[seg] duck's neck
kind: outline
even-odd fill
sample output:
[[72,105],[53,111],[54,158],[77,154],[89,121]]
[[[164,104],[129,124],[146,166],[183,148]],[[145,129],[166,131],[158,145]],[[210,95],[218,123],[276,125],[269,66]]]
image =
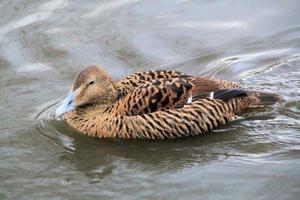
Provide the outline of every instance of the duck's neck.
[[104,134],[103,138],[107,134],[107,130],[111,128],[106,126],[110,123],[106,122],[114,118],[114,114],[110,112],[111,110],[111,106],[113,105],[108,104],[106,105],[97,105],[86,107],[87,108],[76,109],[70,112],[66,113],[65,113],[63,117],[68,124],[72,127],[78,130],[83,133],[92,137],[99,137],[99,135]]

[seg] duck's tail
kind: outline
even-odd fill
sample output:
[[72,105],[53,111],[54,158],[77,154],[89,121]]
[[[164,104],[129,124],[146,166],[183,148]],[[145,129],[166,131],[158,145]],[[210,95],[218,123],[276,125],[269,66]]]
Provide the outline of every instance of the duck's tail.
[[249,108],[255,108],[271,106],[283,100],[282,96],[281,96],[277,94],[264,92],[252,91],[247,91],[248,96],[250,96],[255,97],[255,101],[249,105]]
[[240,89],[221,89],[214,92],[203,93],[193,96],[193,101],[197,100],[198,99],[211,98],[216,99],[220,99],[226,102],[230,100],[231,99],[238,97],[250,97],[251,100],[250,105],[248,101],[246,108],[257,108],[271,106],[278,102],[282,100],[282,96],[272,93],[263,92],[255,91],[251,91]]

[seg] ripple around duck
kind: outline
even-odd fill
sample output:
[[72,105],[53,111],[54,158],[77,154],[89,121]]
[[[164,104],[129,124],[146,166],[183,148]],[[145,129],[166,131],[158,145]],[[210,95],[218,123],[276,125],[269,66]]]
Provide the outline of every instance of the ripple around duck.
[[[69,154],[64,154],[63,159],[71,160],[79,169],[83,170],[91,175],[93,170],[98,168],[104,162],[110,165],[121,162],[122,164],[126,163],[137,169],[146,168],[154,170],[161,170],[167,172],[175,171],[181,168],[195,165],[195,162],[202,163],[210,162],[213,160],[226,159],[231,153],[225,153],[218,148],[214,149],[209,148],[206,150],[206,146],[201,147],[201,144],[213,144],[215,140],[218,143],[215,137],[212,138],[205,136],[197,142],[188,139],[175,141],[139,141],[133,140],[129,141],[119,140],[95,140],[81,134],[66,126],[64,122],[55,120],[45,119],[37,121],[34,131],[55,145],[65,150]],[[177,161],[178,156],[183,158]],[[144,157],[145,153],[150,157]],[[124,152],[124,148],[128,149]],[[86,166],[82,166],[84,162]],[[232,156],[237,156],[233,154]]]
[[[271,128],[272,127],[281,127],[294,126],[288,128],[295,128],[298,126],[297,121],[299,109],[299,101],[296,100],[284,103],[279,106],[276,106],[276,110],[259,113],[249,113],[245,115],[246,121],[239,123],[236,126],[239,130],[241,126],[246,125],[249,129],[251,133],[251,138],[246,139],[247,142],[258,143],[256,144],[262,143],[259,141],[268,141],[275,144],[279,142],[278,138],[268,138],[270,139],[262,138],[266,135],[259,135],[257,138],[252,134],[255,132],[256,124],[263,123],[262,127],[266,126],[267,128],[269,122],[274,121],[274,123],[269,124]],[[298,56],[286,59],[285,62],[277,63],[276,67],[268,66],[264,67],[259,71],[253,75],[248,77],[247,79],[243,81],[244,85],[253,85],[253,82],[257,82],[257,88],[262,87],[262,89],[272,90],[272,84],[269,89],[264,82],[268,81],[269,78],[273,78],[272,79],[273,84],[280,85],[273,81],[275,73],[279,76],[283,76],[279,73],[284,67],[284,71],[287,63],[292,69],[290,70],[291,74],[286,74],[284,75],[290,78],[284,83],[282,79],[276,79],[281,82],[281,87],[286,88],[291,85],[288,80],[295,78],[295,80],[298,80],[297,70],[298,68]],[[73,140],[63,139],[62,134],[66,131],[62,128],[65,124],[57,121],[54,117],[53,112],[53,108],[50,107],[50,110],[46,110],[46,113],[41,113],[43,117],[49,120],[42,120],[39,124],[37,128],[37,132],[48,133],[55,132],[54,136],[49,136],[50,139],[57,140],[59,144],[66,148],[66,149],[73,150],[75,149],[74,144],[71,144]],[[231,129],[235,126],[233,125],[226,128],[220,128],[212,132],[222,133],[226,133],[233,132],[236,130]],[[273,120],[280,117],[283,118],[289,117],[290,119],[285,121],[277,120]],[[294,86],[290,89],[294,92]],[[67,131],[74,132],[68,128]],[[237,150],[236,154],[239,154],[237,149],[234,150]],[[260,128],[256,131],[259,132]],[[286,91],[287,94],[290,91]],[[260,152],[264,154],[264,151]],[[251,125],[253,122],[254,126]],[[242,141],[237,141],[240,143]],[[244,152],[239,152],[242,154]],[[278,147],[274,147],[273,149]],[[271,135],[273,134],[266,134]]]
[[69,137],[65,134],[63,134],[53,127],[53,124],[56,123],[56,126],[60,126],[62,125],[57,123],[59,122],[52,122],[48,120],[41,120],[35,127],[34,131],[38,133],[46,139],[52,142],[57,146],[62,148],[69,152],[73,152],[75,149],[73,142],[73,139]]
[[[206,134],[202,136],[172,141],[139,141],[133,140],[129,141],[119,140],[95,140],[81,134],[68,127],[64,122],[57,120],[53,114],[53,106],[51,108],[42,113],[35,126],[34,131],[54,144],[65,150],[69,154],[64,154],[63,159],[71,160],[79,169],[83,170],[90,175],[93,175],[93,170],[97,169],[102,162],[109,163],[109,166],[119,162],[124,163],[131,163],[132,167],[140,170],[143,169],[159,170],[170,173],[179,169],[200,164],[209,163],[215,160],[221,160],[245,154],[236,150],[235,144],[243,144],[249,142],[240,136],[242,129],[237,125],[226,126],[214,131],[216,134]],[[83,168],[82,163],[87,164]],[[87,160],[84,163],[81,159]],[[145,158],[145,154],[150,156]],[[228,134],[229,132],[236,134]],[[81,158],[79,161],[77,156]],[[181,156],[181,159],[176,159]],[[125,147],[127,150],[123,151]],[[88,161],[95,160],[92,162]]]
[[[88,138],[67,127],[65,123],[56,119],[53,114],[55,107],[51,107],[43,113],[37,122],[34,128],[35,132],[52,143],[67,152],[61,156],[61,160],[66,160],[70,162],[75,166],[77,170],[84,172],[86,176],[92,179],[92,183],[96,183],[112,173],[121,165],[125,167],[139,171],[151,171],[155,173],[175,173],[179,170],[215,163],[227,160],[238,160],[245,165],[263,163],[274,159],[274,162],[280,162],[285,159],[291,154],[296,159],[294,151],[299,144],[299,136],[293,132],[299,130],[298,114],[299,108],[299,101],[294,98],[299,96],[294,90],[297,86],[298,75],[299,71],[297,58],[291,58],[271,68],[267,66],[242,81],[245,86],[272,91],[276,90],[283,95],[286,101],[276,106],[274,110],[266,110],[260,113],[248,113],[245,115],[246,119],[234,122],[222,127],[202,136],[189,138],[183,140],[171,141],[137,141],[105,140],[101,141]],[[295,79],[294,84],[284,80]],[[277,78],[281,76],[288,77],[285,79]],[[273,84],[268,84],[271,80]],[[283,74],[280,72],[288,72]]]

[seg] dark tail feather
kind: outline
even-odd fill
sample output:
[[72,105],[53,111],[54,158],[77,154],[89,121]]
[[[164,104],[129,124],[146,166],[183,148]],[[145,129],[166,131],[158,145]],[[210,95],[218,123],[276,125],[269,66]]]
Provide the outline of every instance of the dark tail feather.
[[[228,101],[236,97],[247,96],[247,92],[241,89],[220,89],[213,92],[209,92],[203,93],[193,96],[193,100],[202,99],[207,98],[220,99],[224,101]],[[212,93],[214,94],[211,94]]]
[[[228,101],[231,99],[238,97],[246,96],[253,97],[253,101],[249,106],[249,108],[254,108],[270,106],[282,100],[282,96],[273,93],[269,93],[256,91],[248,91],[241,89],[221,89],[214,92],[213,93],[213,98],[216,99],[220,99],[224,101]],[[203,93],[193,96],[194,101],[199,99],[210,98],[211,94],[211,92],[205,92],[207,93]]]
[[224,101],[229,101],[231,99],[238,97],[247,96],[247,92],[241,89],[219,89],[221,90],[217,90],[214,94],[214,98],[216,99],[220,99]]
[[249,108],[253,108],[262,107],[270,106],[276,104],[278,102],[282,101],[283,98],[279,95],[272,93],[261,92],[255,91],[251,91],[247,92],[249,96],[254,96],[258,100],[250,104]]

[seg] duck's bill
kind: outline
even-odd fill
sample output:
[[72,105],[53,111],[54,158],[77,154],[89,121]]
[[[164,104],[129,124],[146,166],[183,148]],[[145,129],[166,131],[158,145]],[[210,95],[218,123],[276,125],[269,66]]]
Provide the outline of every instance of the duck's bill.
[[74,100],[74,95],[75,95],[74,91],[71,90],[66,97],[62,102],[58,108],[56,109],[55,113],[57,116],[61,116],[65,113],[70,111],[74,109],[73,98]]

